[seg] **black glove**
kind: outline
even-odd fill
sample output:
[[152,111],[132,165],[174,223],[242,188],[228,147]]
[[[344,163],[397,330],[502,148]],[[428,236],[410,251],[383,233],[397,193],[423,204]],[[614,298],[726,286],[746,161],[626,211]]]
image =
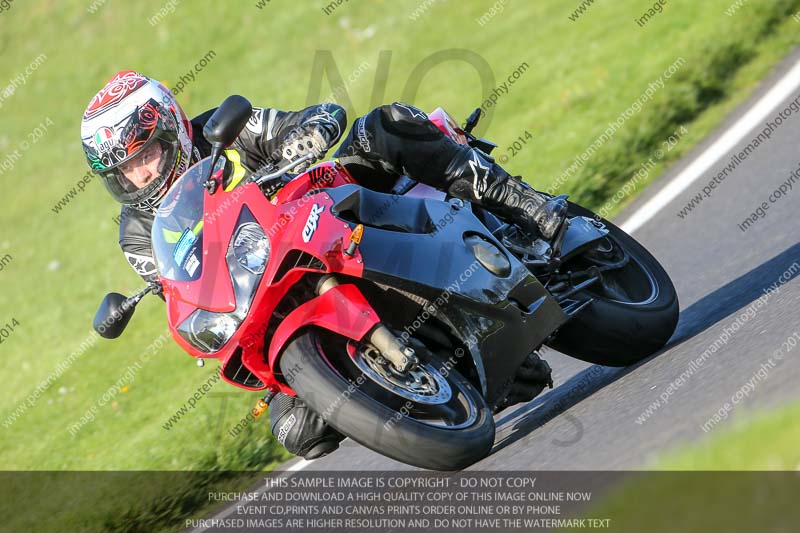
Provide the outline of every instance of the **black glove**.
[[316,161],[323,158],[329,147],[329,142],[327,138],[327,131],[321,128],[311,127],[296,130],[289,134],[284,142],[281,150],[284,160],[290,162],[298,159],[310,153],[314,154],[314,160],[305,162],[292,170],[295,172],[301,172],[307,169]]

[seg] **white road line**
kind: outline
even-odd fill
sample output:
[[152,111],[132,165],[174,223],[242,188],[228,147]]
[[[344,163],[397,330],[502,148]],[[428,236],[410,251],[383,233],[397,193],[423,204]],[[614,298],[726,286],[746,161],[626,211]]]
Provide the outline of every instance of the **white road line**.
[[[209,524],[214,523],[211,521],[216,521],[221,520],[227,517],[237,510],[237,506],[242,504],[247,505],[250,501],[246,501],[239,503],[233,503],[212,517],[205,519],[209,521]],[[270,474],[286,472],[291,473],[301,471],[313,463],[313,461],[309,461],[302,459],[283,470],[268,472],[264,472],[265,477]],[[265,487],[253,493],[260,495],[270,491],[272,487],[265,486]],[[199,527],[191,530],[191,533],[200,533],[209,529],[209,527]],[[279,476],[275,478],[277,479],[282,477],[287,478],[291,476]]]
[[308,461],[302,458],[301,460],[289,467],[284,471],[290,472],[294,472],[302,470],[313,463],[313,461]]
[[628,233],[634,232],[653,217],[670,202],[684,191],[722,157],[733,149],[751,130],[760,125],[771,112],[800,86],[800,61],[798,61],[784,77],[779,81],[744,115],[725,132],[722,136],[700,155],[686,168],[660,191],[629,217],[620,227]]

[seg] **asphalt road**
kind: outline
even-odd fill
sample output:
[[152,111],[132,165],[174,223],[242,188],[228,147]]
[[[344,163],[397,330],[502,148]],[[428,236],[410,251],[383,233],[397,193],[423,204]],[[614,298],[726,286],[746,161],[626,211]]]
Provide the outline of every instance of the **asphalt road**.
[[[800,400],[800,345],[772,366],[768,362],[793,333],[800,335],[800,219],[796,216],[800,197],[800,179],[786,196],[771,204],[767,198],[800,167],[800,111],[788,118],[773,132],[770,140],[761,145],[683,219],[676,214],[764,127],[764,122],[633,234],[660,260],[675,282],[681,304],[681,318],[676,333],[663,351],[631,368],[610,368],[587,364],[546,349],[543,354],[554,369],[555,388],[525,405],[514,406],[496,416],[497,436],[492,454],[469,470],[645,470],[659,453],[708,436],[701,427],[750,382],[753,387],[709,433],[726,426],[745,414]],[[756,103],[800,57],[800,51],[782,63],[758,91],[711,136],[680,162],[616,219],[621,223],[666,185]],[[305,467],[305,471],[412,469],[346,440],[335,454],[306,465],[294,459],[280,469]],[[797,261],[796,269],[779,289],[757,306],[757,299]],[[738,226],[763,202],[770,204],[765,215],[744,232]],[[668,402],[657,407],[645,421],[640,417],[646,408],[667,393]],[[788,99],[769,114],[771,118],[800,95],[799,86]],[[720,349],[706,355],[700,368],[692,364],[716,342]],[[667,388],[692,368],[696,368],[678,387]],[[754,379],[765,364],[769,367],[765,377]],[[741,319],[750,307],[754,312]]]

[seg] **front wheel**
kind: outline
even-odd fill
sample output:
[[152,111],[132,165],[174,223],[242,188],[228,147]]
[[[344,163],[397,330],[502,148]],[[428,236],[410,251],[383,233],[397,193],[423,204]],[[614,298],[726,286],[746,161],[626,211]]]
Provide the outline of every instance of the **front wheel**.
[[[609,231],[608,236],[595,248],[562,265],[561,272],[569,270],[579,271],[615,263],[625,263],[622,267],[603,271],[601,283],[593,285],[577,294],[575,298],[590,298],[594,301],[581,311],[560,329],[554,340],[547,344],[568,355],[590,362],[607,366],[625,366],[633,364],[655,353],[665,345],[674,332],[679,318],[679,303],[673,283],[657,259],[632,237],[610,222],[600,219]],[[570,216],[598,217],[583,207],[569,203]],[[618,261],[625,256],[628,261]]]
[[495,428],[491,412],[483,398],[473,385],[449,365],[421,346],[414,346],[421,363],[417,369],[402,375],[394,372],[371,346],[358,343],[318,328],[310,328],[303,331],[288,344],[281,357],[280,366],[286,380],[304,402],[339,432],[379,453],[408,464],[427,469],[449,471],[465,468],[488,455],[494,442]]

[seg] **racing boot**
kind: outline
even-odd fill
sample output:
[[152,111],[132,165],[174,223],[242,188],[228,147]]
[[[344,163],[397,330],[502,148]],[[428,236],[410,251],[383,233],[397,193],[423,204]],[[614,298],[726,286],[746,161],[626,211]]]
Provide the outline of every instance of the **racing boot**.
[[336,450],[341,442],[345,437],[330,426],[326,424],[322,417],[313,412],[301,399],[281,393],[278,393],[272,400],[270,404],[271,430],[273,434],[282,445],[291,453],[309,460],[320,458]]
[[447,192],[453,196],[476,203],[502,218],[518,223],[523,230],[529,233],[537,232],[549,241],[555,236],[567,217],[567,206],[565,200],[560,198],[550,198],[536,191],[518,177],[514,178],[498,165],[491,156],[473,148],[462,146],[445,171],[445,178],[448,185]]

